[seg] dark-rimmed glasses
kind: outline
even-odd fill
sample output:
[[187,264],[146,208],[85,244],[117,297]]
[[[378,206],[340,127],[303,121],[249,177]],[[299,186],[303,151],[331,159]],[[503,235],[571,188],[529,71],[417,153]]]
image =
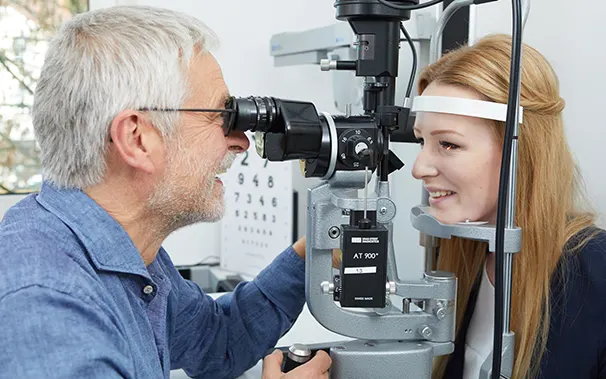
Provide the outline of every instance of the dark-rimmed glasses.
[[171,112],[195,112],[206,113],[204,112],[213,113],[220,113],[224,114],[223,118],[223,122],[222,126],[225,136],[229,135],[230,129],[230,124],[229,117],[226,117],[227,115],[238,112],[234,109],[223,109],[201,108],[165,108],[147,107],[136,109],[139,111],[148,111]]

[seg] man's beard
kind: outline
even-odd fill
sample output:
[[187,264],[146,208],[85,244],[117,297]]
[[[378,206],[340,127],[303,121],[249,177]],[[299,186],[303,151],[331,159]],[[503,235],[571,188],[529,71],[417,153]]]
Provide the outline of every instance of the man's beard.
[[[169,158],[164,176],[156,185],[148,201],[148,210],[153,214],[154,218],[159,218],[162,224],[157,226],[168,234],[183,227],[197,223],[218,221],[224,216],[224,205],[223,186],[215,182],[215,173],[225,171],[230,168],[236,156],[234,152],[228,151],[219,166],[215,168],[205,166],[195,157],[180,158],[176,157]],[[192,180],[201,179],[201,183],[191,183]],[[185,174],[181,176],[175,175],[178,171]],[[168,151],[185,151],[177,148]]]

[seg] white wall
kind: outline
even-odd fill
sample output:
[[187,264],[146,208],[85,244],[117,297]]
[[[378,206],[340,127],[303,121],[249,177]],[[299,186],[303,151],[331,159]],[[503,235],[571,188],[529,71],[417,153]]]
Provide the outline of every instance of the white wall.
[[[262,95],[310,101],[314,103],[319,111],[338,113],[334,105],[331,73],[320,72],[319,66],[274,67],[273,59],[269,54],[269,42],[272,35],[283,32],[300,31],[337,23],[332,0],[285,0],[281,1],[263,0],[252,1],[244,0],[201,1],[197,0],[177,0],[170,2],[159,0],[90,0],[93,8],[97,2],[101,8],[112,2],[157,6],[190,13],[209,25],[220,38],[221,44],[215,55],[222,67],[226,82],[232,93],[237,96]],[[422,250],[418,245],[418,232],[409,225],[409,209],[420,202],[421,185],[413,179],[410,172],[417,150],[417,146],[401,145],[392,148],[407,165],[392,176],[392,195],[398,207],[398,213],[395,220],[397,232],[394,236],[399,268],[403,277],[418,277],[423,266]],[[182,264],[194,263],[211,255],[220,255],[220,224],[203,224],[190,227],[188,231],[179,231],[169,237],[165,245],[175,261]],[[319,181],[302,178],[295,161],[294,185],[300,192],[300,202],[306,203],[305,187],[315,185]],[[400,86],[404,87],[408,80],[410,63],[408,46],[404,44],[402,49],[400,71]],[[305,229],[305,211],[299,214],[299,229],[302,236]],[[400,102],[403,97],[404,89],[397,94],[396,100]]]
[[[606,72],[602,66],[606,57],[604,49],[606,34],[606,25],[603,20],[603,16],[606,12],[606,3],[602,1],[588,0],[563,1],[559,0],[531,0],[531,11],[525,30],[524,41],[542,52],[553,66],[560,79],[562,96],[567,104],[564,115],[570,144],[581,168],[593,204],[601,217],[600,224],[606,227],[606,180],[603,155],[606,132],[603,111],[606,101],[603,90],[606,83]],[[511,34],[511,1],[500,1],[476,7],[476,38],[496,32]]]
[[[332,2],[324,0],[304,1],[249,1],[243,0],[219,1],[180,0],[169,2],[158,0],[91,0],[91,8],[93,9],[119,4],[134,4],[155,6],[173,9],[194,15],[210,26],[220,38],[221,47],[214,53],[222,67],[226,82],[232,94],[237,96],[264,95],[313,101],[322,110],[334,112],[331,79],[329,75],[320,71],[317,67],[302,67],[278,69],[273,67],[273,60],[269,54],[269,42],[272,35],[280,32],[302,30],[327,25],[335,22]],[[220,223],[195,225],[172,234],[164,244],[176,264],[192,264],[216,255],[220,255]]]
[[[191,13],[207,23],[218,34],[222,46],[215,54],[223,69],[226,81],[233,94],[239,96],[266,95],[312,101],[322,111],[335,112],[330,74],[320,71],[317,66],[275,67],[269,53],[269,40],[272,35],[280,32],[303,30],[335,23],[333,0],[286,0],[282,1],[260,0],[256,1],[236,0],[211,1],[177,0],[169,3],[159,0],[91,0],[91,6],[113,2],[143,4],[170,8]],[[548,0],[534,0],[524,39],[547,56],[560,77],[563,97],[568,101],[565,116],[571,145],[580,165],[591,197],[604,222],[606,218],[606,181],[603,177],[599,149],[606,138],[606,128],[601,128],[600,105],[604,102],[600,84],[606,83],[606,74],[597,66],[604,54],[599,48],[600,38],[606,36],[606,26],[597,20],[606,9],[606,4],[589,0],[578,0],[573,3]],[[401,145],[394,148],[406,165],[401,171],[392,175],[392,194],[399,208],[396,220],[396,247],[399,258],[398,265],[405,273],[411,264],[413,271],[418,270],[423,261],[417,244],[418,233],[409,226],[408,209],[419,201],[420,186],[411,179],[410,169],[415,157],[416,147]],[[195,225],[168,238],[167,245],[178,263],[191,263],[219,253],[219,225]],[[476,37],[493,32],[510,32],[510,2],[502,1],[477,7]],[[408,67],[404,61],[400,73],[400,84],[404,85]],[[305,186],[305,182],[296,177],[297,187]],[[411,263],[404,263],[403,258],[409,259]],[[300,229],[304,227],[300,216]],[[401,58],[406,61],[406,51]]]

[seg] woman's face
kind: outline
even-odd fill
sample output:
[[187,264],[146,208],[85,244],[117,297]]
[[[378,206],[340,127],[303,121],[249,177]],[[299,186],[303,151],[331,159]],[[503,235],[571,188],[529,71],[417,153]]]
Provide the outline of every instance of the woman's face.
[[[413,176],[417,179],[423,180],[424,186],[429,193],[430,213],[443,223],[454,223],[466,221],[481,221],[496,222],[498,190],[502,145],[497,139],[488,120],[465,116],[427,112],[418,114],[415,125],[415,135],[421,142],[422,147],[412,169]],[[433,82],[425,90],[422,95],[464,98],[482,100],[475,92],[454,86],[441,84]]]

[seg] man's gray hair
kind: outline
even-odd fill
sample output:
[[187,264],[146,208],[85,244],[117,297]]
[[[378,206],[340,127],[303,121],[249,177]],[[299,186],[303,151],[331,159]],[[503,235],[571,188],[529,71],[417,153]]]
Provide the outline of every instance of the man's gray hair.
[[[36,89],[32,113],[35,134],[41,149],[43,177],[57,186],[83,189],[101,182],[106,168],[105,158],[109,142],[109,129],[112,121],[121,110],[147,107],[180,108],[189,94],[187,76],[190,58],[195,54],[207,51],[217,44],[217,38],[207,26],[192,16],[168,10],[141,6],[120,6],[87,12],[76,16],[64,25],[50,44]],[[150,112],[151,120],[165,138],[171,136],[172,128],[180,116],[173,112]]]

